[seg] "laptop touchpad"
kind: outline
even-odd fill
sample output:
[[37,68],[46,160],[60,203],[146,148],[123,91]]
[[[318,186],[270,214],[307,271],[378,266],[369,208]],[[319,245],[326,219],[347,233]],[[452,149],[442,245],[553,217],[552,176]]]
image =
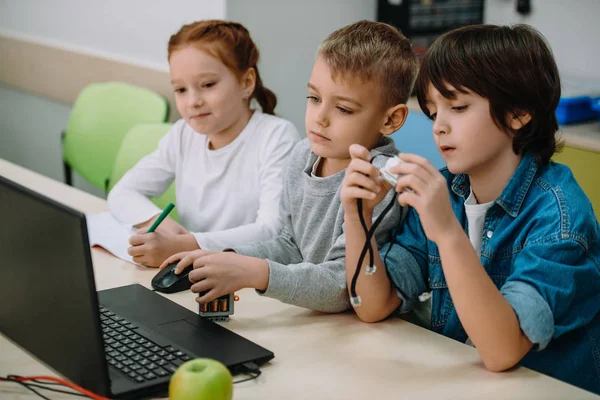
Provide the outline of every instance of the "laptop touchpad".
[[175,342],[183,345],[188,350],[192,352],[195,356],[213,358],[222,361],[227,365],[233,360],[237,359],[248,350],[248,341],[234,333],[215,324],[204,321],[199,317],[198,326],[185,320],[181,320],[167,323],[156,326],[154,330]]

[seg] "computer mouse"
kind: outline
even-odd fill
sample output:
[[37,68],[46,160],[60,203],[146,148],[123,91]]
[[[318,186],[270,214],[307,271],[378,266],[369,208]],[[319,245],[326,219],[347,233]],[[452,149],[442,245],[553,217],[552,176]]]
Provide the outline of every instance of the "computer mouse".
[[193,269],[193,265],[190,265],[183,270],[179,275],[175,274],[174,271],[178,263],[179,262],[175,262],[168,265],[159,271],[154,277],[151,282],[152,287],[159,292],[168,293],[175,293],[191,289],[192,282],[189,279],[189,274]]

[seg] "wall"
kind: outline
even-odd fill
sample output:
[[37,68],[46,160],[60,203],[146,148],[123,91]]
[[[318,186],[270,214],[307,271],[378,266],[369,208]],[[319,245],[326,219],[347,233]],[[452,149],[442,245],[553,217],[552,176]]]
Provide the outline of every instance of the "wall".
[[597,21],[600,16],[600,0],[578,0],[574,1],[556,0],[531,0],[532,10],[529,15],[522,16],[516,12],[516,0],[486,0],[484,22],[495,24],[506,24],[525,23],[534,26],[544,34],[552,48],[562,76],[576,76],[593,79],[600,82],[600,53],[597,42],[600,35],[600,26]]
[[294,123],[301,135],[305,135],[304,117],[305,113],[308,81],[319,44],[329,34],[335,30],[353,22],[364,19],[374,20],[376,16],[376,0],[305,0],[301,1],[277,0],[229,0],[227,4],[227,18],[244,24],[249,30],[261,53],[259,69],[266,86],[272,89],[278,96],[277,114],[289,119]]
[[88,0],[0,0],[0,34],[33,41],[61,48],[92,54],[167,71],[166,46],[170,35],[177,31],[181,25],[198,19],[221,18],[225,16],[226,0],[180,0],[158,1],[134,0],[104,0],[100,1]]

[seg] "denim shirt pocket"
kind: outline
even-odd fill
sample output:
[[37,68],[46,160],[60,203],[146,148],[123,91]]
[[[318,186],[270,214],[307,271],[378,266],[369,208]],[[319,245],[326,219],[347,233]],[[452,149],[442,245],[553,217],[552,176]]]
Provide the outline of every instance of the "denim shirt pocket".
[[446,280],[443,271],[440,258],[438,252],[428,254],[429,268],[428,286],[431,291],[431,326],[432,330],[438,333],[442,332],[454,307],[453,303],[451,299]]

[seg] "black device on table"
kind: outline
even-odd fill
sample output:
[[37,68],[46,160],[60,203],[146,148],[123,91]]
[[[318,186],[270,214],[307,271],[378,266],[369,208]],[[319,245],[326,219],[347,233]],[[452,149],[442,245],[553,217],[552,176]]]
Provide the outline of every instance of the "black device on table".
[[152,287],[160,292],[169,293],[175,293],[187,290],[189,290],[192,284],[189,278],[189,274],[193,269],[193,265],[188,266],[179,274],[175,274],[174,271],[177,265],[177,261],[166,266],[154,276],[151,282]]
[[165,393],[173,370],[188,358],[207,357],[221,361],[234,373],[243,370],[248,363],[262,364],[275,357],[272,352],[140,285],[135,284],[96,292],[85,215],[0,176],[0,267],[5,274],[0,283],[0,333],[59,373],[80,386],[107,397],[124,398],[140,398],[148,395]]

